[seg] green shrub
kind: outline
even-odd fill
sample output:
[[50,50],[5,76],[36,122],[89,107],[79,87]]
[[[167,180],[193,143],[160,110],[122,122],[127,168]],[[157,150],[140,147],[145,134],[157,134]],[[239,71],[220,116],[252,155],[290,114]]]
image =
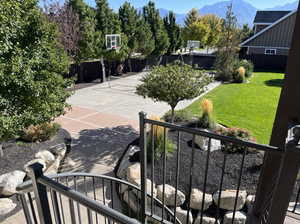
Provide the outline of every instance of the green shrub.
[[24,130],[20,138],[25,141],[30,142],[41,142],[49,140],[58,133],[58,132],[61,127],[59,124],[55,123],[45,123],[40,125],[34,126],[33,125],[29,126],[26,130]]
[[239,66],[240,66],[244,67],[246,71],[245,73],[245,77],[249,78],[250,77],[252,76],[254,68],[254,66],[252,62],[247,60],[242,60],[239,62]]
[[207,99],[203,99],[200,105],[202,113],[202,114],[198,121],[198,126],[199,128],[210,129],[214,129],[216,125],[212,115],[213,111],[213,105],[211,101]]
[[[216,131],[217,134],[226,136],[240,139],[242,140],[255,142],[256,141],[255,139],[248,130],[243,129],[239,128],[221,128],[217,130]],[[222,151],[226,153],[232,154],[233,153],[242,153],[245,151],[243,150],[248,150],[248,152],[250,152],[254,151],[254,150],[247,147],[232,143],[224,142],[222,140]]]
[[[177,110],[179,111],[175,111],[174,116],[174,121],[175,123],[186,122],[190,121],[192,119],[193,115],[191,112],[184,110]],[[171,111],[169,111],[163,116],[163,120],[167,122],[172,122],[172,115]]]

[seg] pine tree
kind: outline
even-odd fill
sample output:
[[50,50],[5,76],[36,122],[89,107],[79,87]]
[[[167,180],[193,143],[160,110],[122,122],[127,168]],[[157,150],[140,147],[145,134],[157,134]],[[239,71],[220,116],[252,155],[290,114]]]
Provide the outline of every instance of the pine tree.
[[136,33],[137,47],[137,52],[141,53],[145,56],[151,55],[155,48],[155,41],[152,34],[150,25],[146,22],[145,21],[143,17],[142,17],[138,20],[138,24],[137,25],[139,28]]
[[185,23],[185,27],[188,27],[199,19],[200,19],[200,17],[199,10],[195,8],[191,9],[188,13],[184,22]]
[[170,43],[167,53],[170,54],[174,52],[180,48],[181,46],[181,39],[182,41],[181,35],[181,31],[180,27],[176,24],[176,17],[174,13],[173,12],[169,12],[169,13],[164,19],[164,24],[166,31],[167,31]]
[[143,15],[145,20],[150,26],[155,42],[155,48],[153,52],[152,51],[152,55],[156,56],[160,56],[166,53],[169,47],[169,40],[168,35],[164,27],[163,21],[160,16],[158,11],[155,7],[155,3],[151,1],[143,8]]

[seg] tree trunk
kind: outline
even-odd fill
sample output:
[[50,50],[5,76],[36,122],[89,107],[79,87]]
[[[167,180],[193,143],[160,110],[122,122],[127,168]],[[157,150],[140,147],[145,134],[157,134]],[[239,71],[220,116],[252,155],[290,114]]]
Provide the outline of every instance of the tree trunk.
[[4,156],[3,150],[3,146],[1,141],[0,143],[0,158]]
[[104,59],[105,58],[101,57],[100,62],[101,62],[102,70],[102,82],[106,82],[106,78],[105,67]]
[[175,110],[174,112],[175,108],[176,107],[172,107],[171,110],[171,123],[174,123],[175,115]]

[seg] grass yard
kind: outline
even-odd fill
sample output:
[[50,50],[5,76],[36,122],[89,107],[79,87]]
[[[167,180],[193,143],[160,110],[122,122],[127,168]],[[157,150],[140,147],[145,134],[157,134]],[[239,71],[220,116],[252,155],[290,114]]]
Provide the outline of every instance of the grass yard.
[[[238,127],[250,130],[257,140],[257,142],[267,144],[269,143],[270,136],[274,120],[279,97],[284,75],[280,73],[254,73],[254,76],[251,78],[250,83],[240,84],[225,84],[218,87],[206,95],[204,97],[212,100],[214,107],[214,114],[216,121],[229,127]],[[185,109],[193,113],[195,116],[201,114],[200,104],[201,98]]]

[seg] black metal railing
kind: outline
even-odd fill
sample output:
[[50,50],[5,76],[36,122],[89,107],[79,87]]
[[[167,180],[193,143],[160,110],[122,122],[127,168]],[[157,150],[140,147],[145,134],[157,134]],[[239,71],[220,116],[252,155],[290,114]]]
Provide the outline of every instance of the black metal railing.
[[[277,154],[282,157],[282,164],[277,165],[281,167],[279,173],[273,181],[269,183],[274,187],[272,192],[265,192],[267,196],[267,200],[261,201],[257,199],[253,202],[254,208],[248,208],[247,223],[262,223],[274,224],[284,217],[288,207],[288,203],[292,194],[292,186],[282,186],[282,181],[287,181],[293,185],[295,182],[295,172],[298,172],[300,161],[300,149],[298,149],[298,144],[300,135],[299,130],[299,126],[293,126],[290,132],[294,132],[287,140],[287,145],[284,149],[219,135],[214,133],[199,129],[186,127],[155,120],[147,119],[145,113],[140,113],[140,145],[142,153],[141,160],[141,185],[142,195],[146,194],[147,185],[146,178],[150,179],[152,184],[151,189],[154,189],[154,182],[157,181],[157,175],[163,175],[159,182],[164,185],[172,182],[175,189],[175,206],[178,190],[185,191],[186,197],[185,204],[180,206],[186,209],[186,220],[181,223],[190,223],[190,213],[194,219],[198,216],[197,224],[204,223],[203,218],[206,213],[204,210],[204,204],[206,193],[214,193],[208,191],[208,185],[211,184],[208,170],[213,168],[211,163],[212,147],[212,141],[217,140],[221,142],[222,146],[238,146],[244,149],[239,156],[239,162],[234,166],[238,171],[233,174],[232,171],[227,169],[229,159],[234,156],[225,152],[221,155],[218,167],[222,170],[218,180],[214,179],[216,185],[218,185],[217,194],[218,199],[214,203],[215,210],[213,215],[209,213],[209,216],[214,218],[216,223],[223,223],[225,219],[224,216],[224,210],[220,207],[220,203],[223,191],[226,190],[225,182],[229,175],[235,175],[235,189],[229,189],[236,192],[230,223],[234,223],[238,210],[237,206],[241,190],[246,190],[243,181],[243,174],[248,158],[248,153],[255,151],[260,154],[269,153]],[[202,205],[197,214],[190,206],[192,188],[200,189],[203,192]],[[185,149],[190,155],[186,164],[179,162],[182,158],[181,147],[184,143],[180,140],[183,134],[189,134],[191,141],[190,147]],[[155,132],[159,127],[163,129],[161,132],[163,136],[163,149],[158,163],[155,158],[155,141],[158,139]],[[175,158],[171,162],[177,164],[172,166],[173,170],[169,170],[167,155],[168,154],[167,143],[168,139],[171,139],[176,147],[176,152],[172,154]],[[147,202],[146,197],[143,197],[142,204],[142,208],[145,214],[143,218],[147,220],[153,214],[152,207]],[[197,135],[207,139],[208,143],[206,153],[201,149],[195,147],[195,141]],[[206,158],[201,167],[195,167],[196,153],[200,152],[205,155]],[[292,211],[296,213],[300,193],[297,187],[296,201]],[[165,198],[165,187],[163,187],[162,207],[166,207]],[[182,177],[183,169],[189,169],[188,176]],[[202,180],[194,182],[196,175],[202,175]],[[260,204],[260,212],[255,211],[257,200]],[[156,169],[159,163],[162,169]],[[281,191],[285,191],[284,197],[281,197],[282,193]],[[184,180],[184,186],[179,185]],[[282,204],[277,206],[280,199]],[[174,214],[174,219],[176,216],[176,208]],[[173,133],[168,135],[168,130]],[[163,215],[161,220],[157,221],[164,221]],[[156,170],[161,173],[155,173]],[[256,185],[259,181],[257,178]]]
[[[298,145],[300,135],[299,126],[293,126],[290,131],[286,146],[284,149],[224,136],[203,130],[147,119],[145,113],[140,113],[140,151],[139,158],[141,165],[141,188],[128,182],[109,176],[80,173],[61,174],[47,177],[43,175],[42,167],[36,164],[31,167],[30,175],[31,179],[18,187],[20,200],[22,204],[25,217],[27,223],[73,223],[148,223],[203,224],[205,216],[213,218],[216,223],[224,223],[225,210],[221,206],[221,199],[225,189],[235,190],[230,222],[225,223],[234,223],[240,209],[239,198],[241,192],[248,189],[249,185],[245,185],[244,175],[248,168],[249,158],[253,153],[261,156],[265,153],[273,153],[281,157],[279,173],[270,183],[273,187],[272,192],[265,192],[267,196],[262,200],[257,197],[253,203],[253,208],[248,208],[247,215],[247,223],[256,224],[282,224],[291,199],[296,204],[288,210],[298,213],[297,207],[300,196],[299,183],[296,181],[300,162],[300,149]],[[203,192],[201,206],[197,209],[191,208],[191,195],[193,187]],[[219,154],[213,151],[213,141],[219,141],[222,147],[239,147],[240,151],[238,154],[231,154],[218,150]],[[166,197],[166,184],[172,185],[175,190],[174,202],[172,207]],[[207,194],[215,194],[209,213],[204,204]],[[156,154],[157,133],[159,128],[162,144],[159,158]],[[206,140],[207,148],[196,147],[196,141],[197,135]],[[155,196],[155,183],[163,185],[161,197]],[[168,140],[171,140],[173,149],[172,158],[168,157]],[[177,196],[183,192],[186,200],[178,205],[177,200],[181,200]],[[211,172],[214,168],[218,170],[218,175],[213,176]],[[255,194],[255,186],[251,186],[251,194]],[[151,187],[147,186],[147,179],[151,180]],[[132,200],[130,193],[134,193],[136,200]],[[259,174],[257,180],[253,180],[253,185],[257,185]],[[181,211],[175,206],[180,206]],[[189,143],[187,148],[187,139]]]

